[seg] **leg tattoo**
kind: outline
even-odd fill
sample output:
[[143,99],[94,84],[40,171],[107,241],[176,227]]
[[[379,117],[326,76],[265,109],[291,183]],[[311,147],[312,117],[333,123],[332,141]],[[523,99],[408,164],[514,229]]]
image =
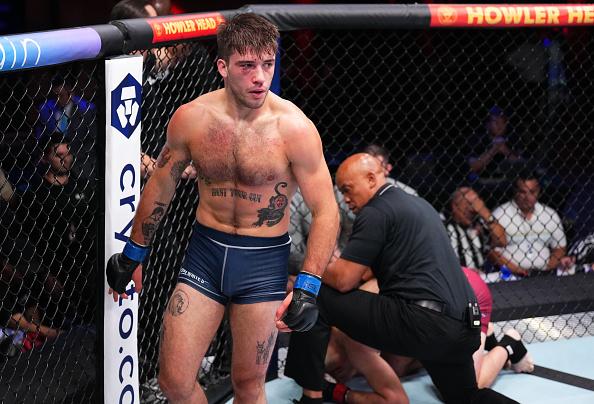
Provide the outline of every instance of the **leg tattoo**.
[[256,365],[266,365],[268,361],[270,353],[274,345],[275,334],[273,331],[269,337],[267,342],[265,341],[256,341],[257,348],[256,359]]
[[180,315],[185,312],[189,305],[189,298],[187,294],[182,290],[176,290],[172,296],[169,303],[168,310],[171,315],[175,317]]

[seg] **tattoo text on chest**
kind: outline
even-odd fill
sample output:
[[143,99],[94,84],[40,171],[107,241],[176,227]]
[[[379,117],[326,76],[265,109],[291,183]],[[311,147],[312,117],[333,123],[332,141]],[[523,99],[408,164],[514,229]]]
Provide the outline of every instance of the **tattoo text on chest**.
[[256,365],[265,365],[268,363],[268,359],[272,348],[273,348],[275,339],[275,335],[273,331],[269,337],[267,341],[256,341],[256,346],[257,350],[256,355]]
[[227,197],[241,199],[256,203],[260,203],[262,198],[262,194],[253,193],[245,191],[240,189],[234,188],[211,188],[211,196],[216,197],[221,197],[225,198]]
[[288,202],[288,197],[280,192],[278,188],[286,188],[288,184],[285,182],[278,182],[274,189],[277,195],[270,197],[268,207],[259,209],[258,212],[258,220],[251,225],[256,227],[260,227],[265,224],[269,227],[271,227],[279,223],[283,219]]
[[155,206],[151,214],[143,220],[142,225],[142,233],[144,238],[144,242],[146,245],[150,244],[151,240],[161,221],[166,212],[167,208],[167,204],[156,201]]
[[178,316],[184,313],[189,306],[189,297],[185,291],[179,289],[175,291],[170,300],[168,308],[169,313],[173,316]]

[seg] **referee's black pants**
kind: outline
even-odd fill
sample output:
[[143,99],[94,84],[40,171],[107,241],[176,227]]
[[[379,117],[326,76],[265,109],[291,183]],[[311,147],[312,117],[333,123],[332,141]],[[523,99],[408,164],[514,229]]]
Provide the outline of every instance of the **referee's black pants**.
[[292,332],[285,370],[286,375],[293,378],[303,388],[318,391],[323,390],[324,376],[324,362],[330,335],[331,326],[335,326],[355,340],[382,351],[417,358],[422,362],[445,401],[449,403],[470,403],[478,390],[472,356],[480,345],[480,329],[472,329],[461,320],[457,320],[440,313],[407,302],[397,297],[380,295],[359,290],[342,293],[323,284],[317,299],[320,314],[317,322],[311,330],[303,333]]

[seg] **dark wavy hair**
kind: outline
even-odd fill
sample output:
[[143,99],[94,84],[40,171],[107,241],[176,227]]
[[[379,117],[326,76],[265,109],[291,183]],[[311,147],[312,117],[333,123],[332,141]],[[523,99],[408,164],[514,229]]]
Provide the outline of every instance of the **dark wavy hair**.
[[259,56],[269,52],[276,54],[278,43],[279,34],[278,29],[275,25],[265,18],[253,13],[243,13],[235,16],[225,23],[220,25],[217,32],[218,53],[220,58],[228,62],[230,56],[234,51],[243,56],[248,52],[253,51]]

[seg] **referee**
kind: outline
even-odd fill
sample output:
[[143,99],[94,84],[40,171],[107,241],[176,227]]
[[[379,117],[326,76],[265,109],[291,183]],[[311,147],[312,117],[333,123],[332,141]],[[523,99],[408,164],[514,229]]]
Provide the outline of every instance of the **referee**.
[[[369,154],[361,153],[350,156],[342,163],[336,174],[336,182],[351,210],[357,215],[351,237],[340,257],[330,264],[323,276],[323,283],[317,301],[320,316],[310,332],[292,333],[285,372],[304,388],[300,403],[322,403],[322,392],[324,385],[324,361],[330,334],[330,327],[335,326],[357,341],[382,351],[418,358],[427,370],[443,398],[447,403],[492,402],[508,402],[506,398],[491,390],[478,390],[472,356],[480,344],[480,314],[475,296],[463,273],[438,213],[422,198],[411,196],[395,186],[387,183],[380,162]],[[378,279],[379,295],[356,289],[368,270]],[[361,397],[347,396],[345,402],[357,402]]]

